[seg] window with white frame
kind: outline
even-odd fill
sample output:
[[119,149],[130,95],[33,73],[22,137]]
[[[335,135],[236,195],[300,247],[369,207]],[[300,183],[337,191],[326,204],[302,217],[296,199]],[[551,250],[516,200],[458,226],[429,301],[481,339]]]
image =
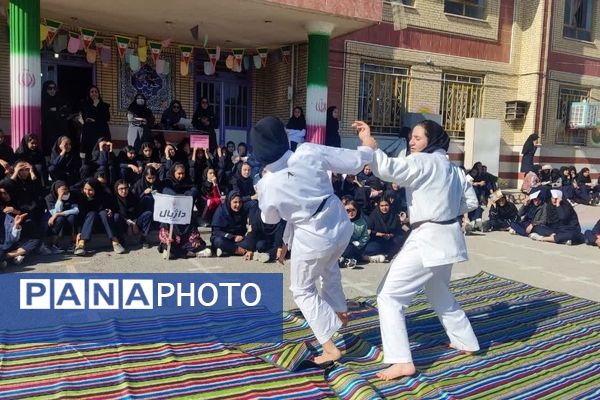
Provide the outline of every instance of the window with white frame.
[[397,3],[401,3],[408,6],[414,6],[415,0],[384,0],[383,2],[388,4]]
[[592,0],[565,0],[565,7],[563,33],[564,37],[587,41],[592,41],[592,32],[593,4]]
[[464,139],[465,127],[465,122],[466,118],[473,118],[480,117],[482,112],[483,96],[483,89],[484,77],[449,73],[443,73],[441,100],[440,109],[441,110],[443,127],[452,138],[459,139]]
[[485,10],[485,0],[444,0],[444,12],[447,13],[478,19],[486,19]]
[[364,63],[361,67],[360,79],[358,119],[366,121],[376,133],[400,133],[402,129],[402,117],[407,108],[409,88],[409,68],[379,65]]
[[569,128],[569,120],[571,104],[575,102],[580,102],[584,100],[589,100],[590,96],[590,90],[584,88],[564,87],[560,87],[559,91],[557,113],[556,118],[561,121],[561,129],[557,129],[556,140],[555,138],[556,144],[579,145],[585,145],[588,133],[588,129],[573,129]]

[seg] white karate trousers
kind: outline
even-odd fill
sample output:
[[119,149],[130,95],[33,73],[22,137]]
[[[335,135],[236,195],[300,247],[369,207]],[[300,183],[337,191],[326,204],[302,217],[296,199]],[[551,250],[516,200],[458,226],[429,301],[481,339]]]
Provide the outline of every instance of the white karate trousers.
[[347,304],[341,281],[341,273],[338,264],[338,259],[346,248],[347,242],[342,245],[336,246],[327,256],[320,258],[307,260],[295,258],[292,250],[291,263],[291,283],[290,287],[295,301],[312,330],[320,344],[327,342],[340,328],[343,324],[335,312],[347,312]]
[[379,286],[377,298],[384,355],[384,363],[389,364],[412,362],[412,358],[405,321],[405,311],[418,291],[422,287],[432,306],[439,318],[450,340],[451,345],[458,349],[466,351],[479,351],[479,345],[468,318],[449,290],[452,264],[433,267],[424,267],[422,261],[419,249],[415,242],[409,240],[394,260],[387,274]]

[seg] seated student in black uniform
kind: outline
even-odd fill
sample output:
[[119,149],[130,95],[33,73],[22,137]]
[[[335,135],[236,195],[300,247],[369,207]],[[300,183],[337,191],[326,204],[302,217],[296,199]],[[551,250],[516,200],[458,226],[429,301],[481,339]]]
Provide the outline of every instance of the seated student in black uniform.
[[285,220],[281,220],[276,224],[267,224],[263,222],[260,215],[261,213],[259,207],[251,208],[248,220],[248,228],[246,238],[249,243],[244,256],[244,260],[253,260],[265,263],[278,259],[281,253],[283,246],[283,235],[286,224]]

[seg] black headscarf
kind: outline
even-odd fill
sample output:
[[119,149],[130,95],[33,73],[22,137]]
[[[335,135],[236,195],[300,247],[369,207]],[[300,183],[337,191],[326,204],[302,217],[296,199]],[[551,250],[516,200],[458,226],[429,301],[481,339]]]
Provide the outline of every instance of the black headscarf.
[[263,165],[271,164],[281,158],[289,149],[288,137],[282,122],[277,118],[269,116],[260,120],[251,131],[251,139],[253,147],[253,154],[256,161]]
[[294,107],[294,111],[297,109],[301,110],[300,111],[300,117],[295,117],[293,113],[289,120],[287,125],[286,126],[287,129],[298,130],[302,130],[306,129],[306,122],[305,117],[303,111],[301,107]]
[[243,201],[249,200],[251,196],[255,194],[255,190],[254,188],[252,176],[244,177],[242,176],[241,172],[243,164],[237,170],[235,175],[230,182],[233,189],[238,191]]
[[[32,165],[41,164],[45,164],[45,159],[39,147],[40,143],[37,137],[31,134],[26,134],[22,139],[18,148],[15,153],[15,159],[28,162]],[[29,149],[28,144],[29,141],[35,138],[38,143],[38,149],[34,150]]]
[[[169,172],[167,179],[163,182],[165,187],[172,189],[176,194],[182,194],[186,191],[192,186],[187,173],[187,169],[184,164],[180,163],[174,163]],[[174,173],[177,168],[184,168],[185,172],[184,178],[180,181],[175,178]]]
[[[49,194],[45,196],[46,205],[49,210],[54,209],[57,201],[58,201],[58,189],[63,186],[68,187],[68,185],[65,181],[59,180],[54,182],[51,186]],[[75,194],[70,192],[69,200],[63,202],[63,209],[66,210],[71,209],[76,203],[76,198]]]
[[524,154],[535,153],[536,148],[534,144],[534,142],[538,140],[540,136],[536,133],[532,133],[527,139],[523,146],[521,154],[524,155]]
[[368,222],[368,226],[370,230],[377,232],[390,233],[397,233],[400,228],[400,224],[399,217],[395,214],[391,212],[393,210],[390,203],[390,210],[387,214],[383,214],[380,210],[379,206],[376,206],[369,216]]
[[130,189],[126,197],[120,196],[118,190],[117,191],[118,186],[124,183],[117,181],[114,186],[114,190],[116,201],[116,210],[123,218],[128,219],[136,219],[139,215],[139,207],[140,203],[139,198],[134,195]]
[[434,121],[430,120],[424,120],[417,124],[423,128],[428,139],[428,144],[426,148],[420,152],[425,153],[432,153],[438,150],[443,150],[447,152],[449,147],[450,141],[449,137],[441,125]]
[[335,106],[331,106],[327,109],[326,126],[326,130],[325,145],[333,147],[341,147],[341,139],[339,135],[339,120],[333,117],[333,112],[338,108]]
[[577,184],[580,185],[593,182],[591,181],[591,177],[589,174],[587,177],[585,176],[584,175],[585,172],[589,172],[590,171],[589,168],[585,167],[580,170],[580,171],[577,175]]
[[[157,170],[151,166],[146,166],[140,179],[133,185],[132,190],[133,193],[140,197],[144,196],[144,191],[149,188],[158,192],[162,192],[163,187],[162,183],[159,179],[159,175]],[[145,177],[149,175],[153,175],[156,177],[154,183],[150,184]]]
[[231,190],[228,194],[224,203],[220,205],[213,216],[212,225],[213,229],[232,234],[240,235],[244,235],[246,232],[247,215],[242,206],[238,212],[233,211],[230,204],[234,197],[241,197],[239,192],[235,190]]
[[[136,117],[144,118],[148,121],[146,122],[151,125],[153,120],[153,116],[152,112],[147,105],[147,99],[143,94],[139,93],[134,96],[133,100],[130,104],[127,111],[131,113]],[[144,99],[144,105],[138,105],[136,100],[140,97]]]
[[[166,129],[170,129],[179,122],[181,118],[187,118],[186,113],[183,109],[180,100],[172,100],[168,108],[163,112],[161,119],[161,123]],[[175,104],[179,105],[179,109],[177,112],[172,109]]]

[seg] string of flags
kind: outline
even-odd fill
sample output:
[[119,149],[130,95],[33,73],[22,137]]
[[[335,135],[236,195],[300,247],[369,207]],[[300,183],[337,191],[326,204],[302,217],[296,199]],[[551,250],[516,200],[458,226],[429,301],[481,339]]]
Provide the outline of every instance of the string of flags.
[[[171,71],[171,66],[167,60],[161,59],[161,55],[164,49],[169,47],[174,43],[170,37],[160,41],[148,40],[143,36],[139,36],[136,44],[135,39],[117,34],[112,37],[99,36],[96,30],[85,28],[81,28],[76,32],[71,31],[61,32],[62,22],[46,18],[40,25],[40,47],[43,48],[44,44],[58,53],[66,49],[71,55],[83,50],[86,54],[86,60],[93,65],[99,60],[102,65],[109,65],[112,61],[111,40],[115,41],[118,55],[120,60],[128,65],[134,72],[140,69],[142,63],[148,63],[148,52],[158,74],[168,75]],[[247,55],[249,49],[241,48],[233,48],[228,50],[225,59],[225,66],[236,73],[253,68],[257,69],[266,68],[270,49],[266,47],[255,48],[257,55]],[[207,47],[209,36],[205,34],[201,46],[207,53],[209,60],[202,65],[205,75],[213,75],[216,70],[217,63],[221,60],[222,50],[219,46],[213,47]],[[188,76],[193,53],[195,45],[179,44],[180,58],[179,72],[181,76]],[[285,46],[280,49],[283,62],[288,64],[291,53],[291,46]],[[199,28],[198,24],[189,30],[194,40],[199,41]]]

